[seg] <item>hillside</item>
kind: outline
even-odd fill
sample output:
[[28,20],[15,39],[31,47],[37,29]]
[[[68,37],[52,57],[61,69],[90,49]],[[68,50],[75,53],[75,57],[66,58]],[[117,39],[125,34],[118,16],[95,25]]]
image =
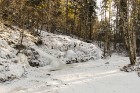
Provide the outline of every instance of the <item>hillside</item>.
[[[0,81],[3,82],[19,78],[25,75],[25,73],[28,73],[28,69],[35,67],[43,67],[50,68],[47,70],[57,70],[59,69],[66,64],[77,63],[81,62],[85,62],[89,60],[96,60],[101,58],[101,50],[96,46],[95,45],[83,42],[76,39],[74,39],[68,36],[58,35],[53,34],[42,31],[41,36],[40,35],[41,39],[37,35],[36,37],[32,35],[27,31],[24,31],[24,34],[22,46],[19,46],[20,38],[20,31],[22,31],[22,30],[16,27],[12,27],[15,29],[13,30],[5,26],[3,26],[0,30],[0,65]],[[42,42],[39,46],[36,41],[40,40]],[[19,48],[21,50],[19,54],[18,52]]]

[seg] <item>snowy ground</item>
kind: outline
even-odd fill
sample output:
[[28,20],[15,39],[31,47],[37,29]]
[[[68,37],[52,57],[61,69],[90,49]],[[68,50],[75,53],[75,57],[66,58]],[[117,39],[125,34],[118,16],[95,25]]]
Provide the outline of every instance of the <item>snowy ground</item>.
[[28,72],[27,76],[13,81],[4,83],[5,84],[0,84],[0,93],[140,93],[140,88],[139,90],[140,83],[140,79],[137,75],[136,72],[129,73],[121,72],[119,68],[129,63],[129,61],[127,57],[121,57],[116,55],[112,55],[114,56],[110,59],[102,60],[91,61],[83,63],[78,63],[67,65],[65,65],[60,69],[56,71],[49,71],[46,67],[36,68],[31,68]]

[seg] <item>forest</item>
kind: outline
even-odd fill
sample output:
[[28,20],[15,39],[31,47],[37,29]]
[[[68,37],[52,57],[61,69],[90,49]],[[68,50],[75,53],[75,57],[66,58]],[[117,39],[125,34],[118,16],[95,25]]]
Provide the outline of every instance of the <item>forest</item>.
[[[113,93],[113,90],[109,91],[103,91],[93,92],[90,88],[89,92],[83,91],[77,91],[77,89],[82,89],[82,87],[73,87],[73,80],[68,81],[72,83],[71,87],[76,91],[69,90],[63,91],[57,89],[52,89],[57,87],[54,82],[57,82],[59,87],[68,84],[64,84],[65,78],[59,76],[63,73],[70,73],[72,74],[71,70],[77,72],[78,75],[78,68],[80,73],[84,71],[85,66],[85,73],[87,68],[90,70],[87,75],[88,79],[97,76],[90,76],[90,71],[97,73],[101,71],[102,72],[100,76],[108,76],[104,73],[115,74],[117,72],[112,72],[119,69],[119,73],[126,75],[122,72],[133,72],[129,75],[123,77],[131,77],[136,72],[140,78],[140,28],[140,0],[0,0],[0,91],[4,91],[2,93],[95,93]],[[37,91],[27,90],[23,92],[21,91],[25,89],[14,90],[11,92],[12,88],[7,92],[6,89],[11,85],[3,86],[5,90],[1,90],[1,83],[14,80],[17,78],[30,77],[33,75],[35,79],[35,74],[44,77],[41,75],[41,71],[52,78],[48,79],[48,77],[44,82],[52,81],[53,82],[45,86],[50,87],[46,92],[44,87],[42,92],[36,92],[41,90],[41,84]],[[137,78],[127,78],[128,81],[133,81],[132,79],[137,82]],[[118,93],[126,93],[120,89],[121,92],[117,91],[117,84],[114,89]],[[18,83],[22,83],[25,81],[21,81],[12,86],[17,87]],[[140,93],[136,85],[136,89],[134,93]],[[66,69],[66,71],[60,71],[61,73],[58,75],[60,69]],[[121,84],[124,89],[126,89],[132,86],[125,87]],[[83,76],[79,73],[79,78],[81,79]],[[115,77],[111,77],[111,81],[114,81]],[[98,81],[91,81],[98,85]],[[76,68],[73,64],[79,63]],[[129,88],[127,93],[132,93]],[[88,68],[92,66],[96,68],[90,69]],[[41,82],[42,78],[38,78],[39,82]],[[103,65],[102,69],[95,67],[99,67]],[[73,78],[78,78],[75,74],[75,77],[69,76]],[[109,72],[104,72],[103,69],[105,69]],[[82,68],[82,63],[86,64]],[[123,81],[122,77],[118,78]],[[51,74],[55,74],[54,78]],[[91,60],[95,63],[90,63]],[[68,68],[72,68],[69,71]],[[17,71],[13,70],[17,68]],[[51,73],[47,71],[53,71]],[[74,80],[78,82],[78,79]],[[106,81],[105,84],[109,84]],[[88,87],[90,85],[84,85]],[[103,90],[107,90],[104,87]],[[27,67],[32,67],[30,69]]]
[[[130,61],[132,65],[136,63],[136,56],[139,55],[139,38],[140,32],[139,34],[140,24],[140,0],[104,0],[100,2],[100,6],[97,6],[97,4],[98,0],[21,0],[20,2],[16,0],[1,0],[0,7],[1,21],[6,24],[10,26],[13,25],[17,26],[23,29],[27,29],[31,32],[37,35],[39,35],[40,31],[43,30],[54,33],[60,33],[71,36],[75,35],[76,36],[83,39],[84,41],[91,42],[93,41],[98,42],[99,47],[104,47],[104,57],[111,55],[112,52],[118,52],[127,51],[130,57]],[[99,14],[97,14],[97,11],[99,11]],[[100,12],[99,10],[100,7]],[[34,30],[37,29],[36,31]]]

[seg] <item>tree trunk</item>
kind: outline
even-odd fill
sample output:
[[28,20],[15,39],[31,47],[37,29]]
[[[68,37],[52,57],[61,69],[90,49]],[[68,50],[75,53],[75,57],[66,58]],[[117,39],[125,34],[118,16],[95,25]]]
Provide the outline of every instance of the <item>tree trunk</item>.
[[127,13],[129,5],[128,7],[127,2],[128,4],[127,0],[120,0],[120,31],[122,31],[124,39],[125,44],[127,49],[128,49],[130,61],[130,64],[133,65],[136,63],[136,37],[135,32],[132,28],[131,30],[131,26],[129,25],[131,25],[128,21],[128,14]]

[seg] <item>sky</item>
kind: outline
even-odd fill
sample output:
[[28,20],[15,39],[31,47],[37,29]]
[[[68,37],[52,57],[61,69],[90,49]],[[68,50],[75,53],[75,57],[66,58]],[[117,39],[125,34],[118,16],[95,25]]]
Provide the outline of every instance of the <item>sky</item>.
[[101,12],[100,9],[101,8],[100,5],[102,0],[97,0],[97,5],[99,9],[98,8],[97,13],[99,21],[101,20],[100,13]]

